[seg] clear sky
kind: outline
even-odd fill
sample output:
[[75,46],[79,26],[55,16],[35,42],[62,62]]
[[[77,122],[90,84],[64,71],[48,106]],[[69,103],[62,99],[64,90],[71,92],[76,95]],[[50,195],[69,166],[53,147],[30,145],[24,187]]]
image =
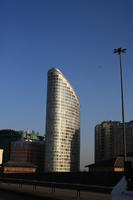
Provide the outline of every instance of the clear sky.
[[78,95],[81,105],[81,169],[86,164],[93,162],[94,150],[94,126],[104,120],[121,120],[120,78],[119,71],[119,60],[118,56],[113,54],[113,49],[120,47],[127,48],[127,53],[123,55],[122,59],[123,67],[124,85],[125,107],[125,117],[126,121],[133,120],[133,60],[133,0],[0,0],[0,129],[6,128],[27,129],[38,131],[43,135],[45,131],[46,102],[47,82],[47,71],[53,67],[58,67],[70,82]]

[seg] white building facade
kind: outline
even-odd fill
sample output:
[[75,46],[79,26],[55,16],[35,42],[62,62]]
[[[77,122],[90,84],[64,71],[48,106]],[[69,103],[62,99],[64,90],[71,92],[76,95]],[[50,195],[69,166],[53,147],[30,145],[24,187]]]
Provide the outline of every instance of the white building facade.
[[79,171],[80,165],[80,103],[76,94],[74,90],[70,84],[61,72],[56,68],[54,68],[48,71],[47,99],[47,103],[46,120],[46,129],[45,152],[45,172],[74,172]]

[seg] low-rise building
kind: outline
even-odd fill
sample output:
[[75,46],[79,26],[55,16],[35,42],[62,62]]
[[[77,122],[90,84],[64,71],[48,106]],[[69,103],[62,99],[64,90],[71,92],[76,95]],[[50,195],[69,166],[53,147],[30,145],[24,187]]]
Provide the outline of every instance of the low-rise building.
[[20,173],[35,173],[37,168],[38,167],[34,165],[34,164],[26,162],[18,162],[10,161],[4,164],[4,172],[5,174]]
[[[112,159],[99,162],[92,164],[84,166],[89,169],[87,170],[90,172],[124,172],[124,162],[123,158],[124,160],[123,156],[119,156],[117,157]],[[133,157],[131,156],[127,156],[126,161],[131,161],[133,167]]]
[[9,161],[17,162],[21,164],[24,162],[31,163],[36,166],[38,172],[39,171],[43,171],[44,165],[44,150],[45,140],[44,136],[40,136],[39,133],[35,133],[34,131],[30,132],[31,131],[19,131],[8,129],[10,130],[0,130],[0,149],[1,147],[4,151],[3,158],[3,164],[7,163]]
[[18,141],[22,139],[22,132],[13,130],[11,129],[3,129],[5,130],[0,130],[0,149],[3,149],[4,150],[3,157],[3,163],[5,163],[9,161],[10,159],[10,148],[11,142],[16,141]]
[[37,167],[37,171],[42,172],[44,167],[44,142],[34,141],[15,141],[17,142],[12,142],[11,144],[10,159],[11,161],[15,161],[19,163],[25,162],[29,163],[29,162],[36,165]]

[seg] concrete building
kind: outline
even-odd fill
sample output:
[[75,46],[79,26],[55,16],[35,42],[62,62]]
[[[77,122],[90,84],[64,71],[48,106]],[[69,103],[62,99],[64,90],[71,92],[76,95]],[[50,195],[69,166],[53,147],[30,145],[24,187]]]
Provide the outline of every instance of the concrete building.
[[79,171],[80,163],[80,103],[76,94],[74,90],[68,81],[61,72],[56,68],[52,69],[48,71],[47,95],[47,100],[46,123],[46,131],[45,166],[45,172],[70,172]]
[[4,150],[3,155],[3,163],[5,163],[9,161],[10,159],[10,146],[11,142],[16,141],[17,141],[21,140],[22,136],[22,133],[21,132],[10,129],[3,129],[5,130],[0,130],[0,149],[3,149]]
[[132,152],[133,150],[133,121],[129,121],[131,122],[126,123],[126,133],[127,147],[127,152]]
[[[110,159],[115,158],[118,156],[123,155],[123,136],[122,123],[118,121],[105,121],[100,124],[96,125],[95,130],[95,162],[99,162]],[[131,121],[125,123],[126,133],[126,139],[127,153],[132,152],[133,150],[133,121]]]
[[23,140],[19,141],[13,142],[11,144],[10,158],[10,161],[12,161],[20,163],[31,163],[35,165],[37,169],[38,172],[43,172],[44,166],[44,142],[34,141],[22,141]]
[[43,171],[44,167],[44,151],[45,145],[44,136],[41,136],[33,131],[32,132],[26,131],[18,131],[7,129],[9,130],[0,130],[0,148],[4,150],[3,155],[3,164],[5,165],[8,161],[17,162],[21,164],[26,163],[30,163],[35,165],[37,170],[39,171]]

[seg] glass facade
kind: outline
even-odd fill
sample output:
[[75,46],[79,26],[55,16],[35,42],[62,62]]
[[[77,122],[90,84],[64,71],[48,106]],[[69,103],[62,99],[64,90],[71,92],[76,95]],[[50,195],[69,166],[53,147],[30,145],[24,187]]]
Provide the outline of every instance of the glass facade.
[[46,132],[45,165],[45,172],[70,172],[79,171],[80,159],[80,104],[77,96],[74,90],[70,84],[60,71],[56,68],[54,68],[48,71],[47,101],[46,122]]

